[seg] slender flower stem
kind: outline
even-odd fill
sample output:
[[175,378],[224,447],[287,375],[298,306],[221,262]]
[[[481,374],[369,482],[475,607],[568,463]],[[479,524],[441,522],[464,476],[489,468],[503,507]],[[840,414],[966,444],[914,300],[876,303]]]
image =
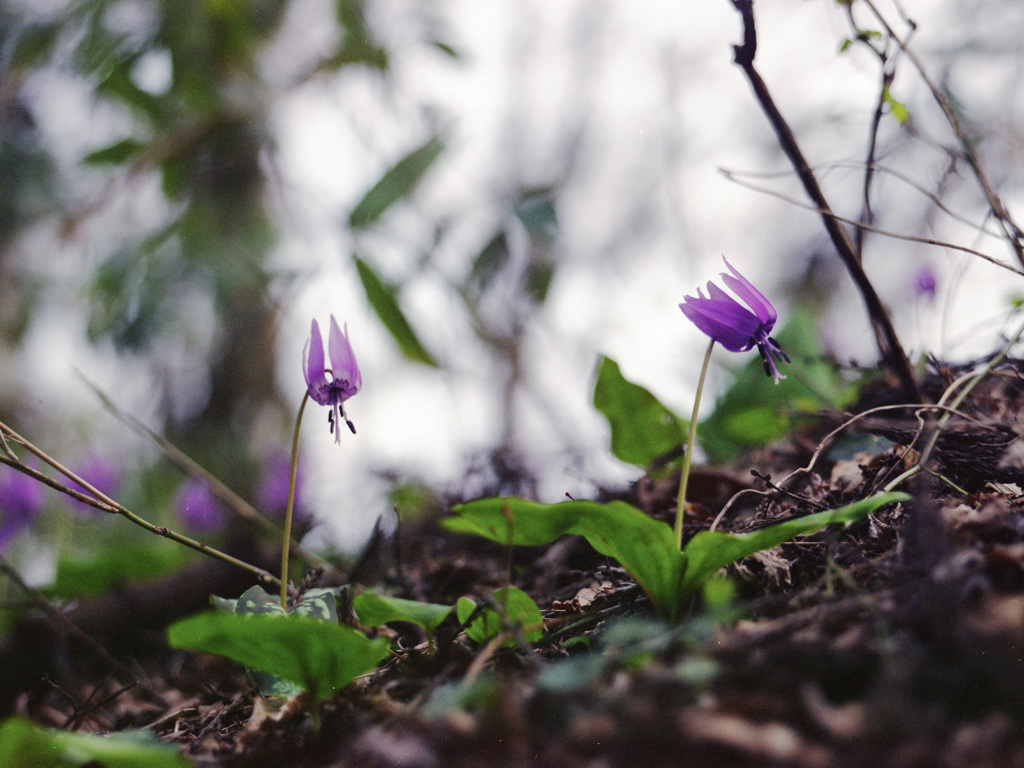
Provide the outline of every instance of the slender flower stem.
[[693,450],[695,442],[699,407],[706,376],[715,340],[711,339],[707,348],[704,358],[695,396],[694,405],[689,427],[689,431],[682,464],[674,530],[677,547],[682,550],[683,517],[684,517],[688,479],[691,467]]
[[[303,415],[306,404],[310,398],[308,389],[304,395],[299,409],[294,430],[290,471],[289,488],[284,525],[284,536],[282,550],[281,581],[281,591],[280,596],[282,609],[288,610],[287,598],[288,572],[291,532],[295,492],[300,429]],[[335,425],[336,430],[339,425]]]

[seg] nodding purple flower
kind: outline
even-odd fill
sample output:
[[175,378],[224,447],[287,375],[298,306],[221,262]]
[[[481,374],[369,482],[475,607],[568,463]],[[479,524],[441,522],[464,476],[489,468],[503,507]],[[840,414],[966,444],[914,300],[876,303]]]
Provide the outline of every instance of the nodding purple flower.
[[[354,435],[355,427],[345,414],[343,403],[357,393],[362,385],[361,374],[347,336],[347,325],[343,334],[332,315],[328,347],[332,368],[325,368],[324,348],[317,320],[312,320],[311,335],[304,349],[304,374],[310,397],[319,404],[332,407],[328,417],[331,432],[335,434],[336,442],[340,443],[340,426],[343,419]],[[325,373],[331,373],[330,380]]]
[[30,476],[14,470],[6,469],[0,475],[0,552],[5,551],[10,542],[24,529],[32,524],[45,503],[44,486]]
[[935,273],[930,266],[924,265],[918,272],[915,278],[913,286],[916,296],[921,299],[926,299],[930,301],[934,301],[937,290],[937,281]]
[[767,298],[762,294],[722,256],[731,274],[721,273],[722,280],[747,305],[747,309],[711,281],[707,283],[708,297],[698,288],[696,297],[686,296],[683,303],[679,305],[683,313],[697,328],[730,351],[739,352],[757,348],[762,358],[766,375],[773,377],[776,384],[786,377],[777,370],[776,361],[791,362],[789,357],[770,334],[777,320],[777,312]]
[[196,480],[189,480],[180,489],[175,500],[175,510],[179,520],[193,530],[205,533],[215,533],[225,526],[227,514],[206,483]]

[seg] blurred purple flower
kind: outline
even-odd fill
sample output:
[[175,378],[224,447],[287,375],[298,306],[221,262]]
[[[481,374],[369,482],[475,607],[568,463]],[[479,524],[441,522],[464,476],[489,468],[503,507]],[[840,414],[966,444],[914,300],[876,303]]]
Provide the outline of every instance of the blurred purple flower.
[[206,483],[195,480],[188,480],[179,490],[175,500],[175,510],[179,520],[188,527],[196,531],[204,533],[214,533],[224,527],[227,517],[225,510],[217,500]]
[[[260,509],[265,512],[278,514],[283,516],[286,510],[289,489],[291,461],[288,455],[282,451],[276,451],[268,456],[265,462],[263,473],[257,492],[257,501]],[[301,460],[297,468],[294,505],[295,509],[302,509],[304,501],[303,481],[303,470]]]
[[765,373],[774,378],[776,384],[785,377],[777,370],[776,361],[790,362],[790,358],[770,335],[777,319],[777,312],[767,298],[762,294],[722,256],[731,274],[721,273],[722,280],[747,305],[747,309],[712,282],[707,283],[708,297],[698,288],[697,297],[685,296],[680,308],[684,314],[697,328],[730,351],[736,352],[747,351],[756,346],[763,360]]
[[935,300],[937,289],[937,279],[935,274],[930,266],[924,265],[918,272],[915,278],[913,287],[915,293],[918,298],[925,298],[931,301]]
[[[361,374],[347,336],[347,325],[344,334],[339,328],[332,314],[329,341],[329,350],[332,368],[325,368],[324,349],[317,319],[312,320],[311,336],[304,349],[304,374],[310,397],[319,404],[330,406],[329,419],[330,428],[336,437],[336,442],[340,442],[340,422],[342,418],[354,434],[355,427],[345,414],[343,403],[357,393],[362,385]],[[326,377],[327,371],[331,373],[331,380]]]
[[[98,453],[90,453],[76,470],[76,474],[103,494],[111,497],[116,494],[120,483],[120,477],[113,464],[102,455]],[[99,512],[94,507],[65,495],[76,512]],[[68,480],[65,484],[70,488],[89,495],[89,491],[74,481]]]
[[12,469],[4,469],[0,475],[0,552],[4,551],[17,534],[32,524],[44,505],[45,500],[44,487],[37,481],[27,475]]

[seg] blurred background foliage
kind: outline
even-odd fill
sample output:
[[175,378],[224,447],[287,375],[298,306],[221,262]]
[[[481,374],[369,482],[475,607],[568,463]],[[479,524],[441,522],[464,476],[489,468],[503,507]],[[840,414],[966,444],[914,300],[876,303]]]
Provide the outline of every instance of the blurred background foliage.
[[[248,499],[255,498],[268,454],[286,443],[301,388],[299,350],[310,316],[375,317],[380,328],[354,331],[353,344],[369,381],[359,400],[370,424],[412,453],[445,452],[437,424],[472,435],[450,477],[525,493],[553,463],[593,484],[631,475],[610,471],[608,425],[587,410],[601,352],[608,397],[663,412],[654,394],[628,385],[644,357],[658,365],[639,377],[682,414],[697,373],[685,347],[702,348],[674,308],[684,293],[714,274],[721,249],[774,298],[806,308],[787,329],[807,361],[804,380],[772,389],[753,360],[734,385],[727,369],[718,379],[723,408],[702,427],[702,445],[713,460],[734,457],[754,431],[757,445],[788,430],[790,411],[846,404],[847,385],[816,364],[819,322],[831,347],[873,359],[866,324],[812,213],[740,189],[717,173],[720,165],[780,171],[755,181],[784,196],[801,196],[729,56],[740,26],[728,2],[673,4],[502,4],[499,11],[451,3],[272,0],[0,0],[0,341],[5,368],[0,417],[71,458],[85,452],[105,415],[70,417],[39,396],[40,366],[74,391],[75,331],[64,326],[81,316],[85,341],[101,353],[110,393]],[[764,13],[759,60],[810,153],[825,165],[824,183],[837,208],[856,218],[862,203],[864,157],[875,103],[882,118],[875,157],[893,173],[876,173],[871,220],[876,226],[988,248],[985,202],[971,183],[967,157],[892,41],[858,30],[879,25],[854,4],[821,0]],[[968,13],[951,2],[933,5],[922,55],[967,126],[972,147],[988,160],[1009,207],[1020,197],[1020,48],[1021,14],[1014,2],[996,0]],[[907,298],[921,264],[933,264],[942,290],[974,269],[971,257],[868,235],[864,259],[907,334],[920,330],[923,300]],[[340,156],[352,160],[335,190],[295,192],[293,123],[320,118],[301,97],[333,109]],[[426,79],[471,78],[482,57],[469,16],[484,26],[508,25],[504,81],[483,83],[456,114]],[[128,447],[112,460],[139,474],[123,488],[149,509],[169,510],[179,475],[154,463],[131,465],[149,449]],[[393,499],[433,498],[392,455],[373,467]],[[679,435],[681,421],[664,408],[664,434],[614,453],[640,466]],[[395,429],[409,414],[448,409],[414,435]],[[355,494],[363,518],[386,513],[386,500]],[[924,193],[909,194],[898,173],[913,174]],[[919,352],[938,336],[923,334],[910,344]],[[431,400],[446,386],[454,393],[443,406]],[[477,389],[468,395],[458,381],[475,377]],[[328,501],[354,492],[330,486]],[[397,412],[389,428],[373,417]],[[635,96],[648,110],[631,114]],[[50,342],[58,326],[69,339]]]

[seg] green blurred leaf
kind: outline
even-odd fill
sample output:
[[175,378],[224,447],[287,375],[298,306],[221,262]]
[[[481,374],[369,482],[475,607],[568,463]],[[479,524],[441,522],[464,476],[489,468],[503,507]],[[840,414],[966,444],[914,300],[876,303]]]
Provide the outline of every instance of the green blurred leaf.
[[89,153],[82,160],[82,164],[91,166],[121,164],[145,150],[148,145],[131,138],[125,138]]
[[352,211],[349,218],[349,226],[354,229],[366,228],[374,224],[387,209],[396,202],[410,195],[444,149],[444,144],[436,137],[432,137],[428,142],[411,152],[385,173],[377,183],[369,190]]
[[897,121],[901,126],[906,124],[909,118],[909,112],[904,104],[894,98],[888,88],[884,87],[882,93],[882,99],[888,107],[890,113]]
[[428,636],[432,636],[436,628],[453,610],[452,606],[421,602],[371,593],[362,593],[353,599],[353,608],[361,625],[367,627],[374,627],[397,621],[413,623],[423,628]]
[[373,670],[388,654],[387,638],[370,639],[352,628],[301,616],[242,615],[211,611],[178,621],[167,629],[168,642],[172,647],[198,650],[227,657],[245,665],[303,687],[319,700],[327,697],[350,683],[357,677]]
[[504,268],[507,264],[509,259],[509,251],[507,239],[504,232],[500,231],[488,242],[474,260],[470,273],[466,281],[466,290],[476,299],[489,288],[495,278]]
[[[487,606],[466,628],[466,635],[475,642],[484,643],[497,636],[507,624],[520,629],[523,637],[528,642],[537,642],[543,635],[543,617],[535,602],[523,591],[513,586],[496,589],[493,593],[493,600],[501,607],[504,615]],[[460,622],[466,622],[477,608],[477,604],[471,599],[464,597],[457,601],[456,612]],[[506,647],[513,647],[518,643],[513,636],[502,645]]]
[[601,357],[593,398],[595,408],[606,417],[611,429],[611,449],[613,454],[622,461],[645,468],[659,457],[681,447],[687,436],[688,424],[663,405],[646,389],[629,381],[623,376],[617,363],[608,357]]
[[174,745],[162,743],[149,731],[127,731],[107,736],[39,728],[21,717],[14,717],[4,722],[0,729],[0,764],[6,768],[75,768],[79,766],[101,766],[105,768],[188,768],[191,764]]
[[525,191],[513,207],[513,214],[521,221],[532,239],[547,244],[552,242],[558,237],[559,223],[553,193],[551,189],[537,189]]
[[721,568],[756,552],[769,549],[797,536],[814,533],[826,525],[837,523],[852,523],[863,519],[883,505],[909,500],[910,495],[900,492],[878,494],[842,507],[784,521],[753,532],[742,534],[729,534],[717,531],[702,531],[696,534],[684,548],[688,561],[680,589],[682,594],[689,595]]
[[[712,463],[724,463],[753,448],[768,444],[789,434],[797,419],[813,417],[821,408],[841,408],[856,397],[856,388],[841,377],[834,365],[825,359],[812,316],[807,311],[797,310],[776,337],[783,348],[792,358],[792,364],[781,364],[780,371],[788,377],[776,385],[764,372],[761,358],[756,352],[744,353],[748,359],[730,387],[718,400],[711,415],[698,424],[698,441]],[[716,354],[727,356],[733,354],[716,349]]]
[[587,501],[570,501],[549,505],[507,497],[474,500],[453,508],[454,517],[443,519],[442,526],[454,532],[477,535],[499,543],[531,546],[545,544],[565,534],[580,534],[600,553],[614,558],[630,572],[651,599],[660,615],[671,615],[685,559],[676,547],[672,529],[664,523],[653,519],[625,502],[617,501],[603,504]]
[[438,363],[422,344],[399,306],[394,288],[386,285],[366,262],[354,255],[354,260],[369,303],[398,345],[403,355],[409,360],[431,366],[437,367]]
[[53,595],[63,597],[99,596],[117,586],[151,579],[171,571],[180,566],[188,554],[187,550],[165,539],[159,539],[149,536],[150,541],[123,541],[118,545],[101,546],[84,548],[69,548],[59,557],[54,585],[47,591]]

